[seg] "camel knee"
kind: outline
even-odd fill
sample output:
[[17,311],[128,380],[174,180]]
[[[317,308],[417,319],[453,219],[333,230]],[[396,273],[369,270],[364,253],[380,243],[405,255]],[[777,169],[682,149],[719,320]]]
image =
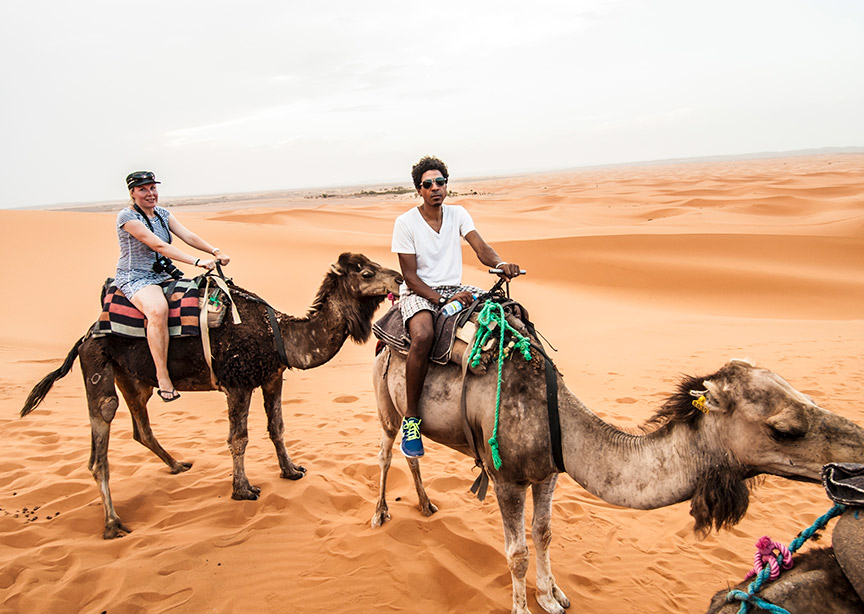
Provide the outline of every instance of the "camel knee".
[[508,566],[513,576],[517,578],[523,578],[526,576],[529,564],[529,551],[526,545],[525,545],[514,548],[509,551],[507,556],[508,562]]
[[239,437],[228,439],[227,441],[230,452],[235,456],[241,456],[245,453],[245,449],[248,443],[248,436],[246,437]]
[[98,412],[104,421],[110,423],[114,418],[119,405],[118,399],[115,395],[110,397],[103,397],[98,404]]

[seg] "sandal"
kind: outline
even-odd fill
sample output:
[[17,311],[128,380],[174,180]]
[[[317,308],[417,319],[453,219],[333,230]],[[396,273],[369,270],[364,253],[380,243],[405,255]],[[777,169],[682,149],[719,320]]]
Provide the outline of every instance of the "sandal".
[[174,401],[180,398],[180,393],[175,390],[166,390],[158,389],[157,392],[158,396],[166,403]]

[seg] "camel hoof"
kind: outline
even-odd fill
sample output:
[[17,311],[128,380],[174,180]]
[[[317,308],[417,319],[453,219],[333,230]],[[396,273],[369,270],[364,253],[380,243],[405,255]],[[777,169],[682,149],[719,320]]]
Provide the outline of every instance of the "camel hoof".
[[118,520],[107,523],[103,535],[103,539],[108,540],[123,537],[133,531],[125,526]]
[[171,474],[178,474],[187,471],[192,468],[192,463],[182,462],[177,462],[171,469]]
[[421,505],[419,509],[420,509],[422,515],[427,517],[432,515],[438,511],[437,506],[430,502],[425,505]]
[[538,604],[542,607],[544,611],[550,614],[565,614],[565,609],[570,607],[570,601],[558,587],[554,586],[551,593],[543,593],[537,592],[536,597]]
[[305,477],[307,471],[305,467],[297,465],[291,465],[292,472],[289,473],[284,471],[281,473],[280,477],[284,479],[298,480]]
[[391,519],[390,513],[386,510],[376,511],[371,521],[371,528],[378,528]]
[[260,488],[252,485],[250,485],[246,488],[240,489],[235,489],[232,495],[232,499],[237,500],[258,500],[260,493]]

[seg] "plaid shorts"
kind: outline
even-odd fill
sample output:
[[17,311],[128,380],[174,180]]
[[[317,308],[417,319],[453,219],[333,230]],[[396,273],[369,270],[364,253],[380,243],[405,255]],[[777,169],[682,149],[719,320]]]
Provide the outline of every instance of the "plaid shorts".
[[[403,323],[407,324],[408,320],[419,312],[424,310],[436,313],[440,308],[438,305],[414,293],[409,289],[399,298],[399,303],[403,319]],[[459,292],[464,291],[468,291],[477,296],[484,293],[485,291],[474,286],[468,285],[453,286],[448,285],[431,288],[441,295],[448,299]]]

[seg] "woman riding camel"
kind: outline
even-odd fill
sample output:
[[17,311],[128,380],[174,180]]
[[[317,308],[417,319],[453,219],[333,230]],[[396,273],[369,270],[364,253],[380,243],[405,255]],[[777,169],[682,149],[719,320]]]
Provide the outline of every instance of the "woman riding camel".
[[[179,278],[183,275],[170,260],[177,261],[210,270],[219,262],[228,264],[230,257],[186,228],[166,209],[158,206],[157,182],[153,172],[139,171],[127,175],[126,182],[132,202],[130,206],[120,211],[117,218],[117,230],[120,252],[114,284],[147,318],[147,339],[156,369],[159,397],[167,403],[180,397],[171,380],[167,366],[169,338],[168,331],[168,303],[161,284],[174,278]],[[172,245],[172,234],[190,246],[208,254],[207,258],[194,258]]]

